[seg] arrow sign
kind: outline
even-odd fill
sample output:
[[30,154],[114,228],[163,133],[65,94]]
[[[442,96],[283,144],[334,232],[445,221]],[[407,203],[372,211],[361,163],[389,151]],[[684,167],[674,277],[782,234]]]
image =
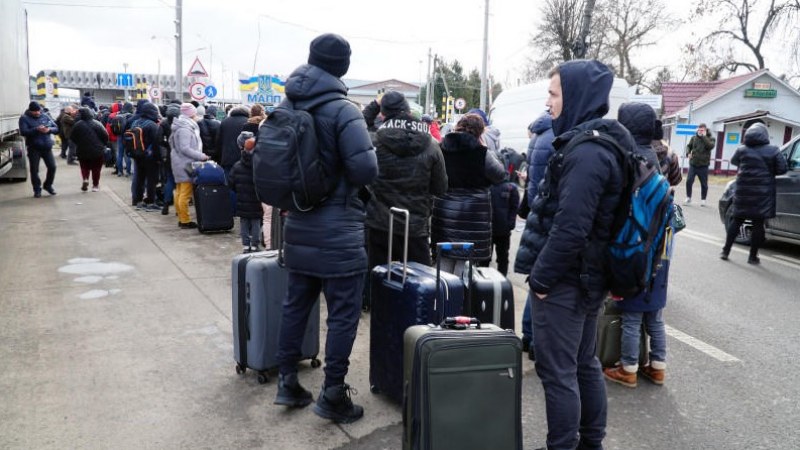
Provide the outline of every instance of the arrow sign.
[[189,77],[208,77],[208,74],[197,56],[195,60],[189,70],[186,76]]
[[218,91],[216,87],[212,85],[208,85],[205,89],[205,93],[206,97],[211,98],[215,98],[218,92]]

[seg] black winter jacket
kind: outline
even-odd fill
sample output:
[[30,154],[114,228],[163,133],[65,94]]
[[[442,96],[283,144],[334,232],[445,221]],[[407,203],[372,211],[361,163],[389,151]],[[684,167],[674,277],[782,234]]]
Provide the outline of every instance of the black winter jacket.
[[203,149],[203,153],[204,153],[214,160],[219,160],[217,142],[221,122],[215,118],[216,108],[217,107],[209,106],[209,110],[206,114],[203,119],[198,122]]
[[528,166],[527,195],[528,206],[531,207],[538,191],[538,186],[543,178],[548,161],[554,150],[553,145],[554,136],[552,128],[552,118],[548,112],[536,119],[532,126],[531,131],[536,134],[531,138],[528,148]]
[[240,157],[240,150],[237,144],[237,139],[249,117],[249,110],[243,106],[239,106],[233,108],[230,112],[229,116],[222,120],[220,126],[217,138],[217,152],[220,156],[222,167],[231,167]]
[[159,112],[157,106],[150,102],[146,102],[141,105],[137,111],[138,118],[129,120],[130,126],[125,127],[129,129],[137,126],[142,128],[143,134],[143,142],[148,152],[145,158],[151,160],[161,161],[161,129],[158,125],[160,118]]
[[608,289],[605,273],[604,252],[609,238],[615,210],[619,204],[623,181],[620,165],[612,151],[596,143],[585,142],[566,154],[561,151],[573,137],[586,130],[599,129],[615,138],[625,148],[635,151],[635,143],[627,130],[616,121],[601,119],[608,111],[608,97],[614,77],[607,67],[596,61],[577,60],[562,64],[560,72],[563,95],[563,108],[559,117],[553,120],[553,130],[557,137],[554,142],[555,152],[551,159],[539,194],[528,217],[515,263],[515,272],[530,274],[529,284],[533,293],[546,294],[558,284],[564,283],[581,288],[593,302],[591,307],[597,307]]
[[332,176],[340,178],[337,186],[326,201],[309,212],[290,212],[285,222],[285,259],[288,270],[305,275],[323,278],[346,277],[365,273],[367,269],[367,259],[364,237],[365,208],[358,196],[359,189],[373,182],[378,173],[376,156],[362,114],[356,106],[346,99],[347,88],[341,80],[313,65],[302,65],[291,74],[286,83],[286,95],[299,109],[312,110],[320,148],[320,160]]
[[[20,132],[25,138],[27,147],[46,150],[51,149],[54,143],[51,134],[57,134],[59,130],[56,124],[47,114],[41,113],[39,117],[34,117],[30,111],[26,110],[20,118],[19,123]],[[43,125],[48,128],[48,133],[41,133],[36,127]]]
[[492,217],[492,232],[493,236],[508,236],[515,227],[516,223],[516,217],[519,207],[520,201],[520,197],[517,184],[510,181],[505,181],[491,187]]
[[[372,197],[367,204],[367,214],[366,225],[374,229],[388,231],[389,219],[389,208],[396,207],[409,210],[410,216],[409,237],[426,237],[430,235],[429,220],[432,212],[433,196],[444,194],[447,190],[448,179],[443,154],[438,144],[428,133],[428,127],[424,123],[408,118],[394,118],[383,123],[378,130],[373,141],[376,147],[379,174],[370,187]],[[395,226],[395,231],[398,235],[403,232],[402,228]]]
[[241,159],[235,163],[230,173],[228,183],[231,188],[236,194],[236,213],[239,217],[255,219],[263,217],[263,211],[261,203],[257,196],[253,179],[252,156],[251,152],[242,151]]
[[786,173],[788,169],[786,159],[776,146],[770,145],[768,130],[761,124],[754,124],[746,131],[744,139],[744,146],[738,148],[731,159],[731,163],[738,166],[738,171],[733,202],[733,216],[748,219],[755,219],[772,218],[776,216],[776,185],[775,176]]
[[655,150],[652,146],[652,142],[655,129],[656,114],[652,107],[647,104],[632,102],[623,104],[619,107],[618,114],[618,120],[630,133],[636,144],[638,154],[646,159],[649,164],[661,171],[661,166]]
[[492,216],[491,196],[489,189],[492,185],[503,181],[506,175],[502,165],[473,135],[461,132],[452,132],[443,137],[441,147],[445,162],[448,182],[448,193],[435,197],[431,225],[431,243],[446,242],[470,242],[474,244],[472,257],[477,261],[491,258]]
[[73,127],[71,135],[71,140],[76,146],[76,155],[79,160],[86,161],[90,161],[103,158],[105,149],[108,144],[109,138],[106,129],[100,122],[94,119],[94,114],[90,108],[84,106],[80,108],[79,113],[78,120]]

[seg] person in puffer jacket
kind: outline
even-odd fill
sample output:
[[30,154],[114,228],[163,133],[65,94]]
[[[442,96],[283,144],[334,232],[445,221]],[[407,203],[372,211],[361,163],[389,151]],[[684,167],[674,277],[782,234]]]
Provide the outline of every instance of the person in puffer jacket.
[[240,234],[243,247],[243,253],[248,253],[258,251],[262,240],[261,235],[261,221],[263,212],[261,204],[256,193],[253,177],[252,154],[253,146],[245,146],[245,141],[253,137],[254,133],[243,131],[237,141],[242,149],[242,157],[233,165],[228,182],[229,186],[236,194],[236,214],[240,219]]
[[179,220],[178,227],[186,229],[197,228],[197,223],[192,221],[189,211],[188,203],[193,194],[193,185],[190,177],[186,170],[187,165],[194,161],[205,161],[210,158],[202,152],[202,143],[199,128],[196,122],[201,118],[197,116],[197,109],[190,103],[183,103],[180,107],[180,116],[173,121],[171,133],[169,140],[171,149],[171,165],[176,184],[176,193],[174,201]]
[[[431,266],[431,259],[429,239],[430,231],[429,224],[434,196],[447,192],[448,180],[441,148],[430,135],[426,123],[411,119],[409,105],[402,92],[390,91],[381,98],[381,110],[384,120],[375,134],[374,142],[378,159],[379,175],[370,186],[371,198],[367,204],[367,215],[369,268],[386,263],[388,255],[390,208],[395,207],[408,210],[410,214],[408,260]],[[403,255],[403,228],[395,225],[392,241],[393,255]]]
[[85,192],[88,188],[90,174],[92,179],[92,192],[97,192],[99,188],[99,182],[104,160],[104,151],[109,141],[109,137],[105,128],[99,121],[95,120],[94,112],[89,108],[84,106],[79,109],[78,118],[73,128],[71,137],[76,147],[76,155],[79,161],[82,180],[81,190]]
[[[504,181],[506,174],[500,161],[487,149],[482,140],[485,125],[483,120],[478,114],[466,114],[457,122],[454,132],[444,136],[441,143],[448,180],[448,193],[435,197],[431,222],[432,232],[431,237],[433,247],[439,242],[470,242],[474,244],[471,259],[477,262],[491,258],[492,226],[492,213],[490,187],[494,184]],[[463,270],[464,259],[459,256],[441,258],[441,269],[459,275]]]
[[338,423],[354,422],[363,416],[363,408],[351,401],[351,389],[345,380],[361,313],[362,296],[367,263],[364,235],[365,206],[358,194],[363,187],[373,182],[378,173],[376,155],[361,111],[346,98],[347,88],[341,79],[350,66],[350,44],[338,34],[324,34],[311,41],[308,63],[297,68],[287,79],[285,87],[286,98],[298,108],[311,111],[316,129],[321,163],[338,182],[325,201],[306,212],[289,211],[284,227],[284,251],[289,287],[284,303],[278,350],[279,378],[275,404],[293,407],[305,407],[312,403],[313,395],[299,384],[297,367],[309,317],[321,291],[324,291],[328,314],[323,386],[313,408],[314,414]]

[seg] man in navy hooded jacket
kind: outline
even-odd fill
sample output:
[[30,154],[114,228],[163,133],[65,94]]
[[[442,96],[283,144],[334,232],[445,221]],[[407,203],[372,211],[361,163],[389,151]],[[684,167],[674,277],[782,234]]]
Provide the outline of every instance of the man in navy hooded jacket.
[[318,415],[338,423],[350,423],[363,417],[363,407],[353,404],[350,398],[350,386],[344,382],[359,320],[367,261],[364,238],[365,207],[358,195],[359,189],[375,180],[378,173],[376,154],[362,114],[346,97],[347,88],[340,79],[349,69],[351,51],[349,43],[339,35],[325,33],[311,41],[308,63],[297,68],[286,81],[286,97],[298,108],[310,111],[315,122],[321,161],[339,182],[325,201],[309,212],[290,212],[284,225],[285,245],[285,263],[289,273],[287,297],[284,302],[278,352],[279,380],[275,404],[303,408],[311,403],[313,396],[298,383],[297,366],[309,317],[321,291],[324,291],[328,314],[328,330],[325,349],[325,380],[313,410]]
[[570,150],[566,148],[569,141],[586,131],[599,130],[614,137],[624,148],[632,149],[636,146],[627,130],[616,121],[601,119],[609,110],[608,96],[613,82],[613,73],[599,61],[577,60],[563,63],[551,72],[547,105],[553,118],[554,153],[548,165],[545,179],[535,200],[524,231],[517,263],[531,267],[529,282],[532,295],[533,341],[536,357],[536,369],[545,392],[548,427],[547,449],[601,449],[605,432],[607,409],[605,387],[600,363],[595,356],[598,314],[607,292],[603,254],[610,236],[614,213],[622,192],[622,171],[614,153],[593,141],[583,142]]

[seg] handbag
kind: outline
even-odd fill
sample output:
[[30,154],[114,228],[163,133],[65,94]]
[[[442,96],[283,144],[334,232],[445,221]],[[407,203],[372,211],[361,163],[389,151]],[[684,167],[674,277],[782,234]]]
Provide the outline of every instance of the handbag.
[[674,232],[678,232],[682,230],[686,227],[686,223],[684,215],[681,207],[677,204],[673,204],[673,208],[672,213],[670,219],[670,225]]

